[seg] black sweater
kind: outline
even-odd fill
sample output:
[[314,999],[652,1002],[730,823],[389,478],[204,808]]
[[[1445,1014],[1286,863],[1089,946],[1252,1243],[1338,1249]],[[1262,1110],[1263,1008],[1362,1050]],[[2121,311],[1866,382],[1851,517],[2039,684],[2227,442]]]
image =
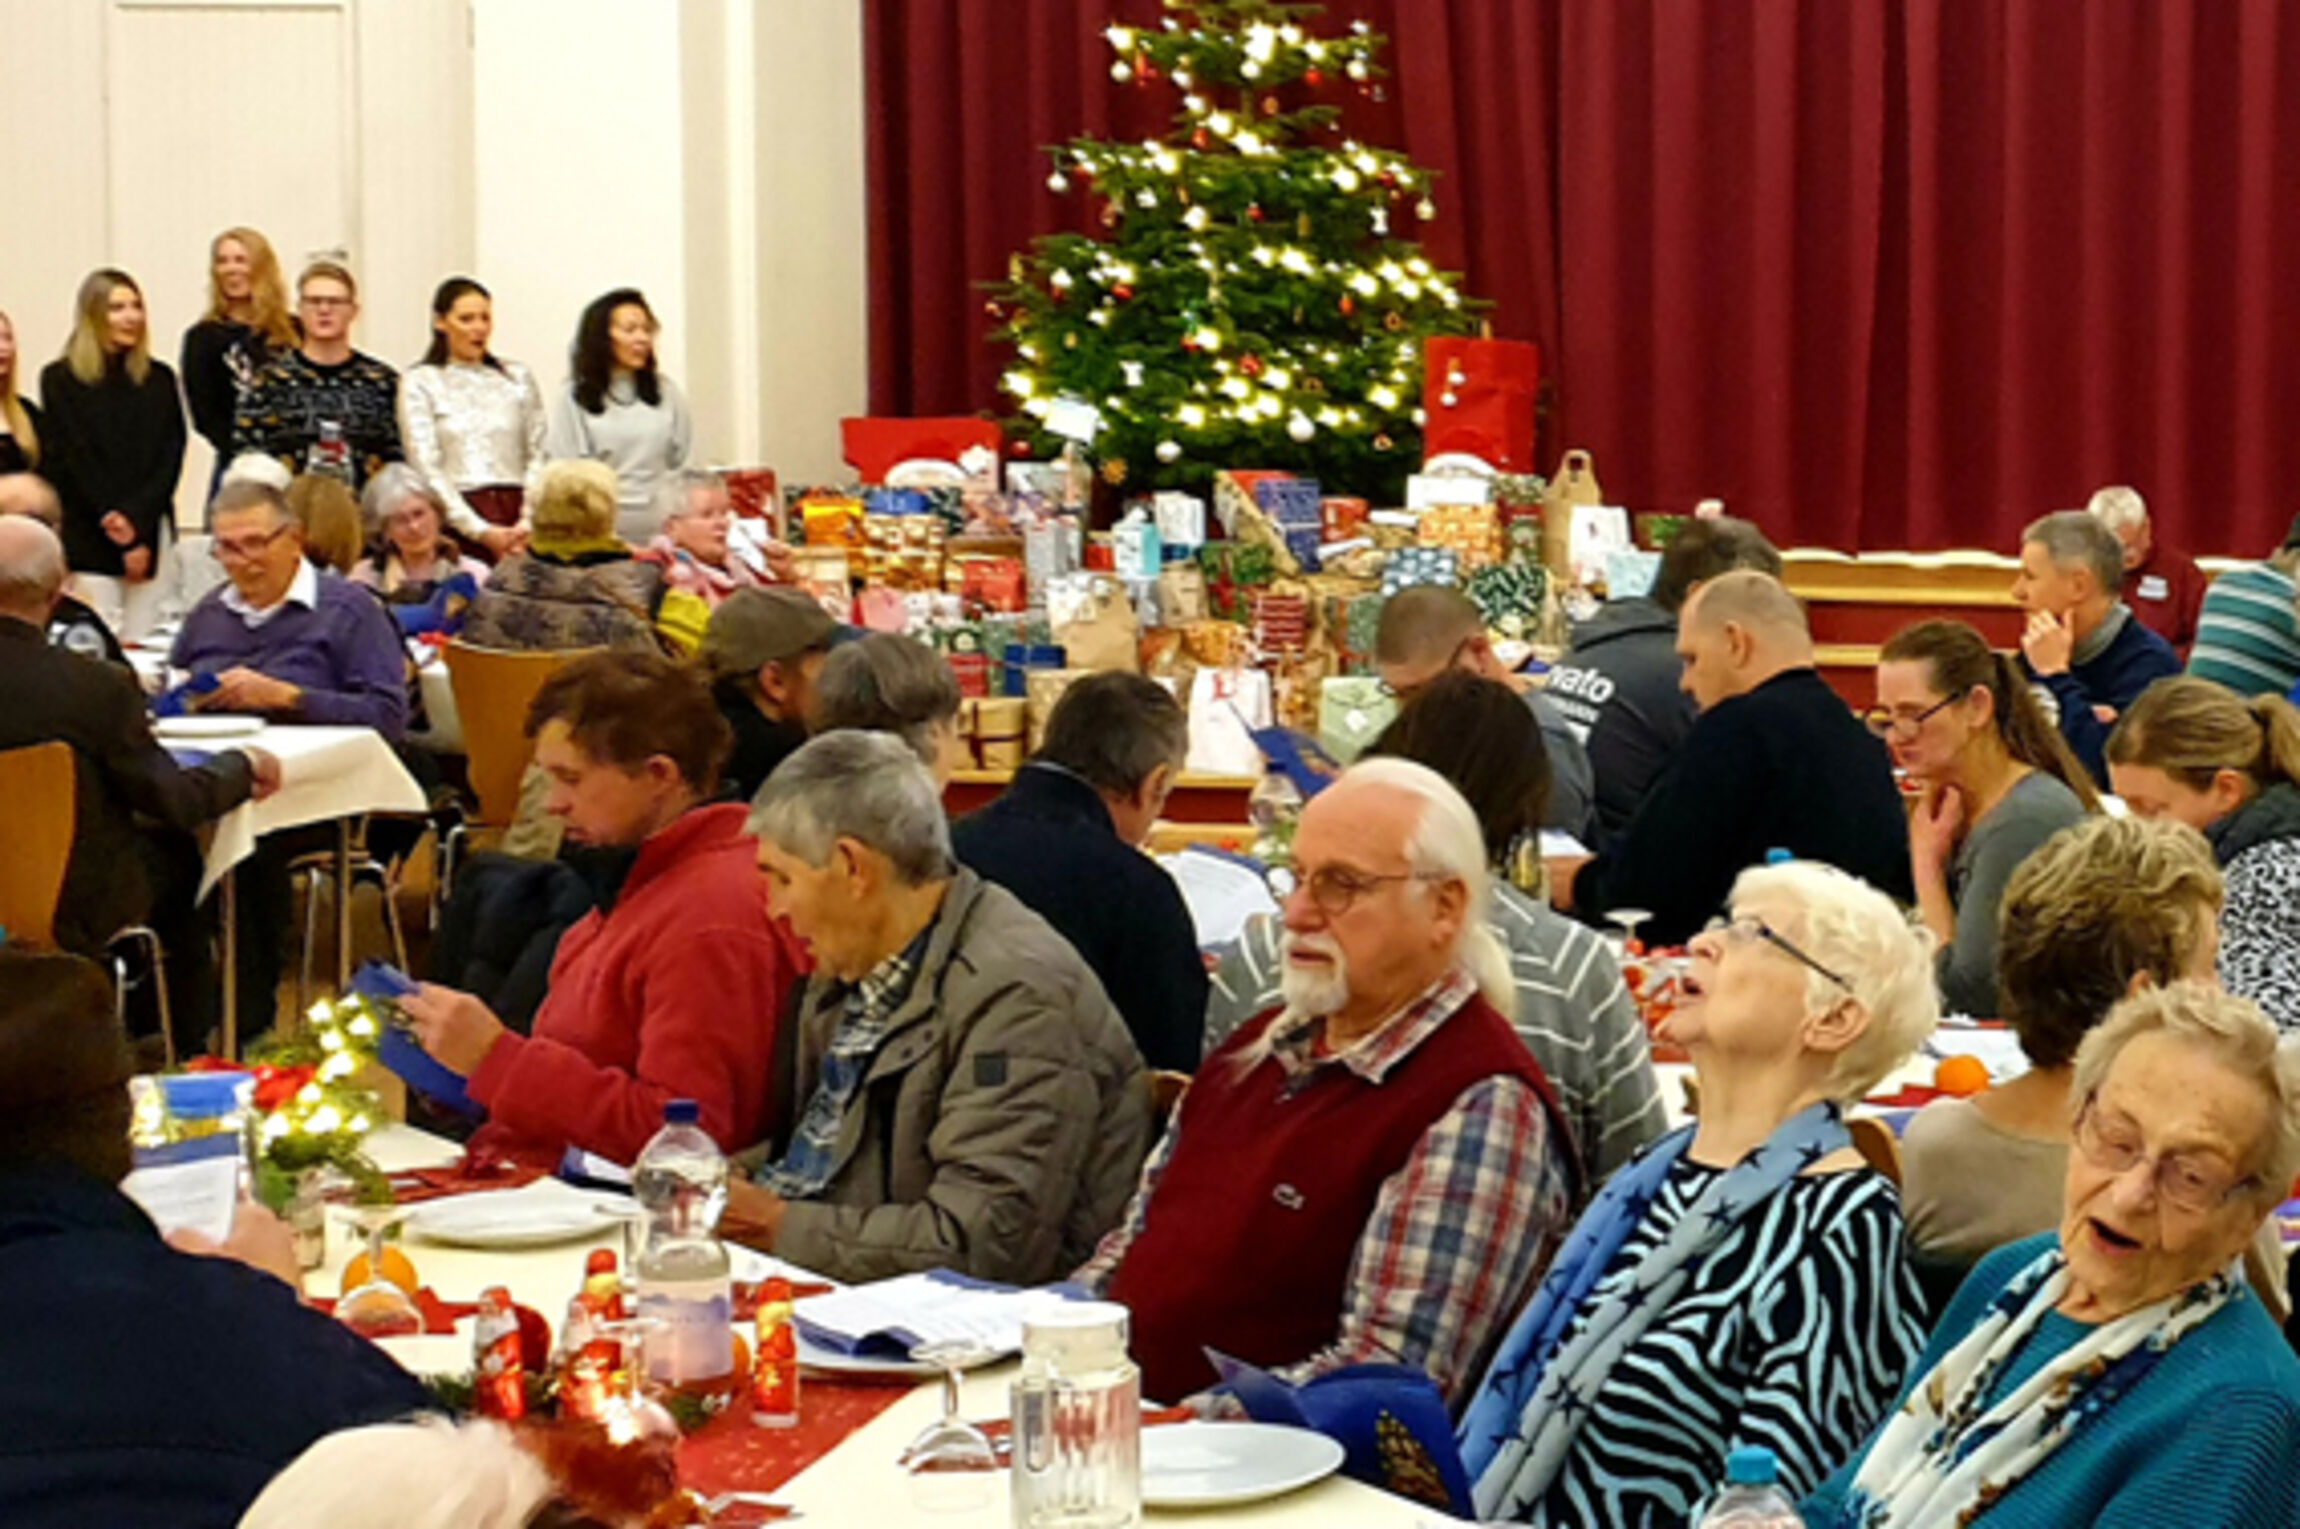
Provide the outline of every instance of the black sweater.
[[56,487],[63,509],[63,537],[69,566],[76,571],[117,577],[124,572],[123,551],[102,531],[103,516],[116,509],[135,525],[135,546],[157,549],[161,525],[170,515],[187,437],[175,373],[156,359],[141,385],[131,380],[123,363],[114,359],[95,385],[83,384],[62,359],[49,364],[41,373],[42,423],[42,471]]
[[241,392],[273,354],[267,344],[250,326],[229,320],[212,318],[199,321],[184,332],[180,355],[181,380],[194,428],[226,462],[231,455],[235,422]]
[[1812,668],[1779,673],[1747,694],[1720,702],[1699,717],[1683,748],[1659,777],[1626,832],[1582,869],[1575,885],[1575,914],[1596,923],[1611,909],[1642,908],[1654,916],[1639,932],[1648,945],[1679,945],[1723,909],[1735,877],[1777,848],[1848,871],[1902,902],[1913,901],[1906,817],[1885,749]]

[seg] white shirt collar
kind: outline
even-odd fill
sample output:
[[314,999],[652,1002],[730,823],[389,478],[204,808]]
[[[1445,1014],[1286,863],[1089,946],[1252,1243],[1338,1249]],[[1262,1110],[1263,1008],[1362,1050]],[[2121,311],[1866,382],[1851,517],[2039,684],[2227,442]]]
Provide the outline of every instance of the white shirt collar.
[[251,627],[259,627],[267,622],[288,604],[299,604],[308,610],[316,609],[319,587],[317,567],[307,559],[301,559],[299,568],[283,598],[272,606],[259,610],[248,603],[236,585],[227,581],[222,587],[221,598],[224,605],[238,615]]

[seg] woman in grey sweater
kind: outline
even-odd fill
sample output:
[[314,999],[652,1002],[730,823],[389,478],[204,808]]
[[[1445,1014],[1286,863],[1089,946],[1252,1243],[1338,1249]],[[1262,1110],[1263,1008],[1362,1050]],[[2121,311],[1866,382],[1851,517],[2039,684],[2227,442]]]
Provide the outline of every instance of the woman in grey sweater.
[[1877,673],[1878,705],[1868,714],[1868,726],[1890,746],[1895,764],[1920,790],[1909,821],[1911,861],[1921,917],[1939,942],[1936,970],[1944,1011],[1990,1017],[1997,1015],[1996,942],[1999,904],[2014,869],[2047,839],[2100,807],[2094,785],[2007,656],[1993,652],[1980,632],[1960,621],[1931,620],[1903,629],[1883,647]]

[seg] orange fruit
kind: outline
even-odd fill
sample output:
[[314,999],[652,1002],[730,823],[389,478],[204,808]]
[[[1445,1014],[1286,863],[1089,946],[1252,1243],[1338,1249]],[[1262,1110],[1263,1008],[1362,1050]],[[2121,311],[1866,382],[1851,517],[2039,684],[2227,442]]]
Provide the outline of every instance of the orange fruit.
[[[419,1288],[418,1275],[411,1259],[397,1246],[386,1245],[382,1254],[382,1277],[413,1297]],[[354,1256],[344,1267],[340,1291],[347,1293],[369,1281],[369,1262],[364,1252]]]
[[1942,1059],[1936,1066],[1933,1085],[1943,1092],[1958,1097],[1968,1097],[1986,1090],[1990,1085],[1989,1073],[1984,1063],[1971,1055],[1954,1055]]

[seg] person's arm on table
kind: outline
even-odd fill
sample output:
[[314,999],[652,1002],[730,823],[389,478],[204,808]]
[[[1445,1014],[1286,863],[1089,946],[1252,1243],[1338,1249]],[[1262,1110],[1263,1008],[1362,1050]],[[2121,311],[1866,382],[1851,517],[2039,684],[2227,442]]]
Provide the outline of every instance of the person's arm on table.
[[1078,1170],[1091,1140],[1107,1126],[1071,1012],[1034,1009],[988,1017],[973,1027],[944,1084],[926,1150],[936,1169],[923,1197],[907,1203],[839,1205],[814,1200],[789,1203],[777,1235],[777,1252],[792,1261],[853,1283],[944,1266],[983,1279],[1027,1283],[1055,1273],[1032,1264],[1059,1235],[1061,1218],[1079,1187]]
[[104,703],[109,713],[101,745],[93,754],[97,769],[136,811],[180,831],[191,831],[219,817],[253,796],[268,795],[279,786],[279,762],[258,750],[221,751],[205,763],[188,769],[180,766],[153,737],[139,688],[130,674],[108,671]]
[[1514,1077],[1493,1077],[1474,1084],[1426,1131],[1405,1165],[1385,1182],[1355,1252],[1336,1338],[1331,1344],[1295,1363],[1271,1366],[1272,1373],[1295,1385],[1359,1362],[1395,1362],[1426,1369],[1453,1407],[1479,1379],[1471,1368],[1487,1343],[1498,1336],[1569,1226],[1570,1190],[1558,1158],[1549,1151],[1549,1117],[1531,1088]]

